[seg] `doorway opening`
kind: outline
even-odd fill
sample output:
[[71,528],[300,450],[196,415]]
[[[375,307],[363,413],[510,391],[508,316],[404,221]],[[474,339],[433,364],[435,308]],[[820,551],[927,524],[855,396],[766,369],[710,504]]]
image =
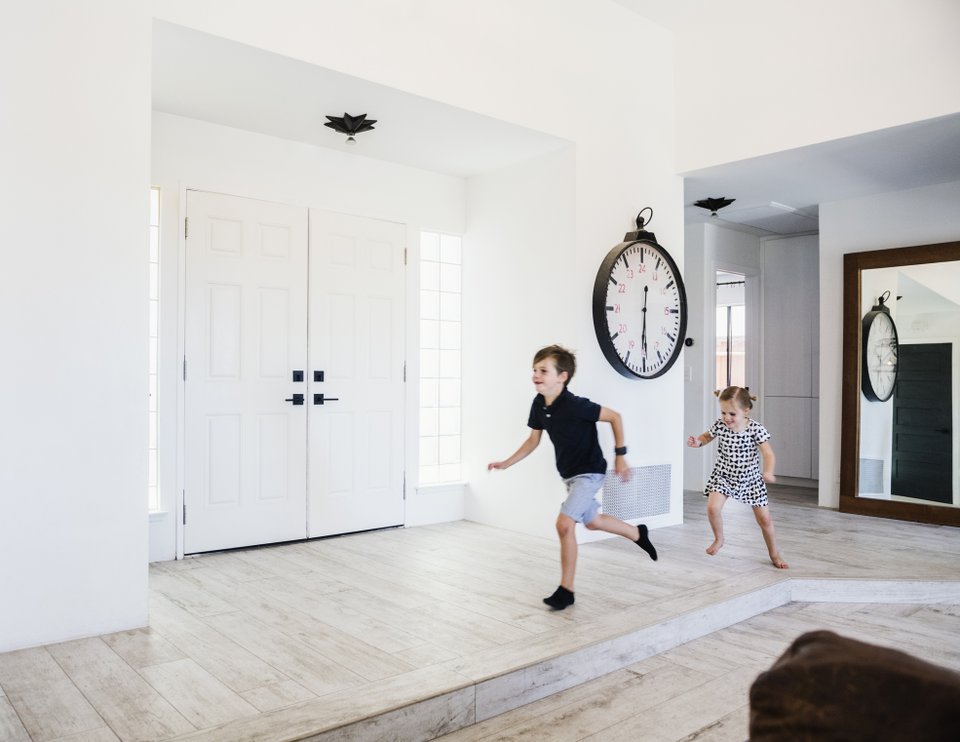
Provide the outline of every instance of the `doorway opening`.
[[747,348],[746,327],[746,275],[724,271],[716,271],[716,329],[715,388],[722,389],[732,385],[746,386],[746,352]]

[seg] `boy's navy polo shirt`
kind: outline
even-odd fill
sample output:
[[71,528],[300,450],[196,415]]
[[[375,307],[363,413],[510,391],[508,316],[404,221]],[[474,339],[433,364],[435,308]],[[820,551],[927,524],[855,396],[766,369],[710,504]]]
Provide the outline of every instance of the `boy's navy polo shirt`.
[[538,394],[533,401],[528,421],[528,427],[539,430],[546,430],[555,448],[556,465],[561,477],[565,479],[582,474],[593,473],[606,473],[607,465],[599,444],[596,424],[599,419],[601,406],[583,397],[578,397],[565,388],[552,404],[547,406],[543,395]]

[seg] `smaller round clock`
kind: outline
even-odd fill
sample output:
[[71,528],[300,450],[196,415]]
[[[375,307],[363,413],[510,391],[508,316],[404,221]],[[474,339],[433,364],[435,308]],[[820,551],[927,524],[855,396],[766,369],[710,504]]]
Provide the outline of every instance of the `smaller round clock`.
[[643,230],[644,220],[638,215],[636,232],[627,233],[623,242],[611,249],[601,264],[595,280],[593,296],[593,316],[595,329],[602,352],[614,369],[627,378],[653,379],[666,373],[678,357],[683,346],[687,319],[686,295],[679,270],[669,253],[657,243],[654,234]]
[[898,369],[898,337],[896,328],[885,301],[890,297],[890,292],[886,291],[878,298],[878,304],[865,314],[862,321],[862,351],[861,386],[864,396],[871,401],[883,402],[889,400],[893,393],[896,384]]

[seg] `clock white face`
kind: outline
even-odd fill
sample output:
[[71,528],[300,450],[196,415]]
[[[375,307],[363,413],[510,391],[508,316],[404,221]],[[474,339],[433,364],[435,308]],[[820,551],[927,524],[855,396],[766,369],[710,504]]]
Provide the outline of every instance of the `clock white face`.
[[898,342],[896,331],[891,318],[885,312],[878,312],[870,325],[865,344],[865,362],[869,381],[879,401],[886,401],[892,394],[897,376]]
[[[666,372],[679,355],[686,327],[686,298],[679,272],[669,255],[659,246],[636,241],[616,253],[612,252],[601,266],[594,291],[594,319],[600,345],[611,364],[623,375],[644,378],[654,378]],[[605,291],[600,285],[605,280]]]

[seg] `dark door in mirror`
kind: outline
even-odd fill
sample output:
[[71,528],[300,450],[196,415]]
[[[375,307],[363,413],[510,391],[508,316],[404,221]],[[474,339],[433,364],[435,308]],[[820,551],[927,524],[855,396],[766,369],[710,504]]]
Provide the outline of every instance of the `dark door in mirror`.
[[948,343],[900,344],[898,379],[893,398],[893,437],[891,492],[902,496],[948,504],[953,502],[952,434],[952,344]]

